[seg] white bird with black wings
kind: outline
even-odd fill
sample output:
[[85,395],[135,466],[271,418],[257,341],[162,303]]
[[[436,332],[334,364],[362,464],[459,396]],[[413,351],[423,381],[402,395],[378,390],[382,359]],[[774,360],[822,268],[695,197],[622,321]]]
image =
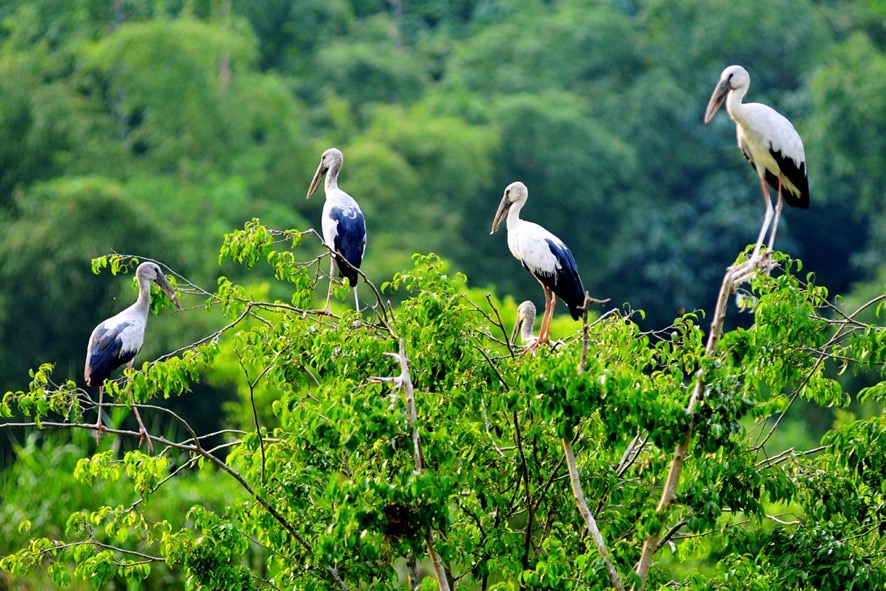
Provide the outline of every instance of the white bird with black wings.
[[558,296],[565,302],[573,319],[579,319],[585,309],[585,291],[573,255],[563,241],[541,226],[521,219],[520,213],[528,198],[528,188],[521,182],[513,182],[506,188],[492,225],[491,235],[506,217],[509,250],[542,285],[546,301],[538,338],[530,347],[549,342],[550,324]]
[[[725,68],[706,108],[704,123],[709,123],[725,100],[728,115],[736,124],[737,142],[742,152],[754,167],[760,179],[766,210],[764,220],[751,259],[752,263],[756,260],[767,230],[771,226],[767,249],[772,250],[784,200],[792,207],[809,208],[810,199],[804,147],[801,138],[790,121],[773,109],[760,103],[742,103],[750,85],[750,76],[744,68],[736,64]],[[777,190],[777,202],[774,210],[770,199],[767,183]]]

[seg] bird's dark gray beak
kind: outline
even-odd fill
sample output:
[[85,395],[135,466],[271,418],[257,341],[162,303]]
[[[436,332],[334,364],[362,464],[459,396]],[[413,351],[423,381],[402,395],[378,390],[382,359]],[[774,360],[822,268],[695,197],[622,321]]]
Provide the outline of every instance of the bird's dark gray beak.
[[307,192],[307,198],[310,198],[311,196],[316,190],[325,176],[328,170],[328,166],[327,168],[322,160],[317,169]]
[[708,124],[713,118],[726,98],[731,88],[729,79],[725,79],[720,81],[714,90],[707,106],[704,118],[704,123]]
[[170,298],[176,309],[182,310],[182,307],[177,297],[173,287],[165,275],[161,274],[155,281],[164,293]]
[[501,202],[495,215],[490,234],[494,234],[497,230],[502,221],[505,217],[511,205],[507,192],[503,197]]

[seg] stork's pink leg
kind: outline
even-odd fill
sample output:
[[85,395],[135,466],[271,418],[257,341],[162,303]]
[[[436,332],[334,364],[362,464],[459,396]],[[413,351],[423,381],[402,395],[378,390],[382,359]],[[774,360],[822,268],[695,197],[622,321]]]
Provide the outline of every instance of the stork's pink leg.
[[147,431],[141,418],[137,407],[135,401],[133,401],[133,410],[139,427],[139,431],[140,435],[139,446],[143,441],[147,440],[147,447],[150,454],[154,453],[153,452],[153,447],[151,439]]
[[104,429],[102,421],[102,413],[103,391],[103,386],[99,386],[99,400],[97,409],[98,417],[96,425],[96,442],[98,443],[100,439],[102,432]]
[[545,296],[545,310],[542,321],[539,337],[536,343],[549,343],[549,336],[550,326],[554,309],[556,304],[556,297],[548,287],[543,285]]
[[330,262],[329,283],[326,301],[324,307],[321,312],[324,314],[329,315],[330,313],[330,303],[332,288],[332,284],[334,280],[334,268],[335,260],[334,256],[330,255]]
[[541,343],[547,342],[547,332],[549,324],[549,312],[553,309],[551,303],[551,299],[553,295],[549,289],[540,280],[539,282],[543,289],[545,297],[545,307],[540,326],[538,338],[534,342],[527,346],[526,350],[529,351],[533,350]]
[[780,174],[778,178],[778,183],[777,202],[771,231],[768,243],[768,248],[771,252],[773,248],[776,232],[778,228],[781,212],[783,208],[782,185],[782,175]]
[[550,307],[550,295],[549,290],[545,287],[544,291],[545,299],[545,304],[538,338],[534,344],[536,345],[547,342],[547,335],[548,315]]
[[751,257],[752,262],[756,260],[762,245],[764,238],[772,220],[774,213],[765,179],[765,175],[760,177],[766,210],[763,224],[757,239],[756,244]]
[[547,314],[547,322],[545,332],[545,342],[550,342],[550,331],[552,320],[556,305],[557,299],[556,295],[551,291],[551,296],[550,309]]
[[[153,453],[153,446],[149,435],[140,416],[134,397],[132,401],[132,406],[139,428],[140,437],[139,444],[140,446],[143,441],[147,440],[149,453]],[[128,366],[131,371],[133,368],[133,360],[130,360]]]

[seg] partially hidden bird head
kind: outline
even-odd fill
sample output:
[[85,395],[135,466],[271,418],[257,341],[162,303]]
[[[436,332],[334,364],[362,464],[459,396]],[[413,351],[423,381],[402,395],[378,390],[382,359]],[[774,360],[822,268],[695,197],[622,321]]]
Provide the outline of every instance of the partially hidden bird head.
[[343,164],[343,153],[338,149],[333,147],[324,151],[321,156],[320,163],[310,184],[307,194],[308,199],[315,192],[324,177],[331,171],[333,175],[337,175]]
[[705,113],[704,122],[706,125],[710,122],[725,100],[730,91],[737,90],[747,91],[750,85],[750,77],[747,71],[741,65],[731,65],[724,69],[708,103]]
[[537,309],[532,301],[526,300],[519,305],[517,311],[517,315],[514,327],[512,331],[510,341],[514,344],[518,336],[521,336],[522,344],[527,345],[535,341],[537,337],[532,334],[533,325],[537,314]]
[[174,289],[168,279],[157,264],[153,262],[145,262],[140,264],[136,271],[136,276],[139,283],[148,283],[153,282],[157,284],[160,288],[170,299],[177,309],[183,309],[177,297]]
[[490,234],[494,234],[500,225],[502,220],[506,217],[508,210],[516,203],[524,203],[528,197],[528,189],[524,183],[517,181],[508,185],[505,190],[500,204],[494,218]]

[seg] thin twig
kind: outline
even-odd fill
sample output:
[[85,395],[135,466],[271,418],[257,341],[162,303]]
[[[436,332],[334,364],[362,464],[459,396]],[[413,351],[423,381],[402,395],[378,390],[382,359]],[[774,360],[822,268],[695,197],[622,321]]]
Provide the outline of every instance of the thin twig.
[[524,543],[524,551],[522,560],[523,568],[526,569],[529,567],[529,557],[531,549],[532,537],[532,532],[534,525],[535,508],[529,477],[529,471],[525,456],[523,449],[522,435],[519,422],[518,413],[514,410],[513,415],[515,430],[515,439],[521,463],[522,478],[524,485],[526,500],[526,506],[527,520],[525,528]]
[[254,380],[250,380],[249,373],[243,362],[241,355],[238,350],[237,355],[239,364],[246,378],[249,391],[251,405],[256,433],[259,439],[261,460],[260,479],[261,485],[264,487],[266,480],[265,474],[266,466],[266,457],[264,443],[255,400],[255,387],[262,378],[273,367],[276,360],[279,355],[279,351],[275,354],[274,359],[271,360]]
[[658,540],[656,550],[657,550],[665,546],[677,532],[681,529],[688,523],[688,519],[682,519],[675,524]]
[[498,310],[492,302],[492,298],[490,293],[486,293],[486,298],[495,315],[496,320],[495,325],[501,330],[511,358],[515,355],[510,341],[510,336],[504,326]]
[[800,452],[796,451],[793,447],[783,451],[773,456],[765,458],[757,462],[755,468],[771,467],[779,464],[791,458],[796,454],[803,455],[811,455],[828,449],[831,445],[824,445]]
[[649,436],[648,434],[641,439],[640,433],[638,432],[625,451],[616,470],[617,476],[621,477],[636,461],[642,452],[645,446]]

